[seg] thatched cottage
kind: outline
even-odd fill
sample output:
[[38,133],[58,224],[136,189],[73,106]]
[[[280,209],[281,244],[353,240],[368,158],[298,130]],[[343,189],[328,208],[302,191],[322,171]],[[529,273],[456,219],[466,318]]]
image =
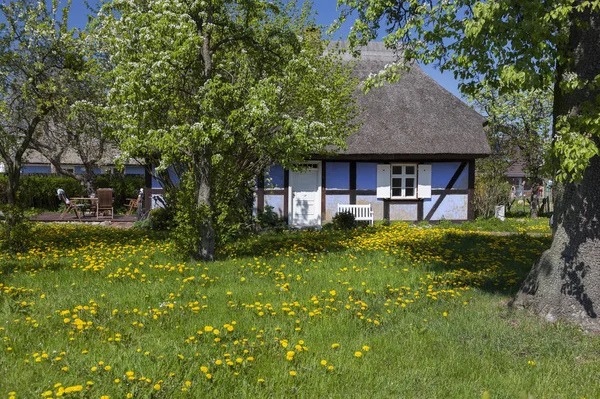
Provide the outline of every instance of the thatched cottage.
[[[438,84],[415,65],[398,83],[386,84],[365,94],[359,94],[359,104],[364,110],[362,127],[347,140],[347,149],[334,156],[316,157],[306,162],[308,168],[300,172],[284,170],[276,165],[268,173],[269,179],[261,179],[258,185],[256,207],[259,212],[268,206],[294,226],[315,226],[331,220],[337,211],[338,204],[371,204],[375,220],[436,221],[443,220],[464,221],[473,219],[473,195],[475,175],[475,159],[489,155],[490,148],[483,129],[484,118]],[[358,75],[362,80],[395,60],[395,55],[384,48],[383,43],[371,43],[361,51],[362,57],[357,68]]]

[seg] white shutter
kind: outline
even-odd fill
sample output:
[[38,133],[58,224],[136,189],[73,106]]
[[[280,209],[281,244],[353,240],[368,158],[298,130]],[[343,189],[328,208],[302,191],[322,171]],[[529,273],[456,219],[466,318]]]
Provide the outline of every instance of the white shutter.
[[418,198],[431,198],[431,171],[432,165],[418,165]]
[[381,164],[377,166],[377,198],[390,198],[391,194],[390,181],[390,164]]

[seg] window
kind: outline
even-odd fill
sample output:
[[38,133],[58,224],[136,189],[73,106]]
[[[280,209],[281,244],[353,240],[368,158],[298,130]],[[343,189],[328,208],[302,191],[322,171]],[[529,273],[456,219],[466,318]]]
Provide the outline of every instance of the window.
[[416,198],[417,168],[415,164],[393,164],[391,174],[391,194],[392,198]]

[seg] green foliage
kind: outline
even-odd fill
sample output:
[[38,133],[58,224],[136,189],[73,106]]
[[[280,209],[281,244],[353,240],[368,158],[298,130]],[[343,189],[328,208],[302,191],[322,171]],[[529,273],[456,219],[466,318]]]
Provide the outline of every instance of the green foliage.
[[122,206],[128,203],[127,198],[137,198],[140,188],[143,188],[145,183],[143,176],[138,175],[116,174],[113,173],[109,174],[100,174],[95,176],[94,185],[98,188],[112,188],[114,201],[115,206]]
[[73,60],[84,61],[81,51],[84,42],[76,30],[69,30],[67,26],[70,5],[70,1],[59,8],[59,1],[53,0],[51,7],[45,0],[18,0],[0,3],[0,85],[0,158],[4,163],[10,184],[7,192],[8,202],[15,205],[17,195],[23,158],[53,110],[68,106],[68,90],[84,76],[86,71],[81,69],[81,63]]
[[354,215],[350,212],[338,212],[333,216],[332,221],[333,228],[337,230],[349,230],[355,228],[357,225]]
[[[85,196],[85,190],[79,181],[72,178],[53,175],[26,175],[21,177],[20,196],[20,205],[24,208],[33,208],[49,210],[54,210],[58,209],[61,203],[56,194],[58,188],[62,188],[68,197],[81,196]],[[101,188],[113,188],[114,200],[115,206],[122,206],[127,203],[126,198],[133,198],[137,197],[138,191],[144,184],[144,178],[136,175],[107,174],[105,175],[97,175],[95,184]],[[7,203],[6,192],[8,181],[6,176],[0,175],[0,203]]]
[[0,205],[0,211],[4,217],[0,222],[0,249],[6,250],[12,252],[23,252],[27,250],[31,241],[32,235],[32,228],[31,224],[24,215],[22,208],[10,205]]
[[173,213],[172,209],[168,208],[155,208],[150,211],[147,218],[144,220],[135,222],[132,227],[138,229],[146,230],[163,231],[167,231],[171,229],[174,224],[173,217]]
[[487,116],[486,133],[492,149],[492,154],[488,159],[478,160],[477,167],[478,173],[489,174],[493,175],[485,178],[500,180],[511,165],[517,162],[522,166],[530,185],[541,184],[544,176],[554,176],[551,167],[551,154],[552,110],[553,94],[551,89],[522,90],[517,92],[502,93],[485,82],[481,82],[478,92],[471,96],[470,100],[477,111]]
[[197,194],[194,183],[194,179],[191,173],[185,173],[178,189],[174,192],[175,196],[174,201],[170,201],[170,206],[174,206],[174,225],[172,236],[181,253],[183,253],[193,257],[201,248],[201,243],[198,236],[205,226],[206,220],[214,217],[206,205],[202,205],[199,209],[196,203]]
[[320,39],[320,30],[314,28],[310,8],[291,1],[274,0],[268,3],[254,0],[237,3],[175,2],[107,2],[99,15],[95,38],[114,66],[111,76],[114,83],[109,92],[109,102],[106,111],[113,125],[118,127],[113,133],[120,143],[124,156],[152,156],[161,171],[172,165],[185,173],[190,172],[196,177],[177,199],[177,237],[189,247],[201,248],[202,235],[199,229],[216,232],[220,242],[251,225],[251,219],[240,212],[249,196],[249,184],[266,168],[275,162],[288,166],[313,154],[326,152],[328,148],[345,146],[345,137],[356,129],[357,108],[353,94],[357,83],[335,52],[327,51]]
[[[49,210],[55,210],[61,205],[61,201],[57,196],[57,189],[62,188],[68,197],[85,195],[85,191],[81,185],[77,180],[67,177],[63,177],[52,175],[26,175],[21,177],[20,196],[20,205],[24,208],[35,208]],[[8,177],[0,175],[0,203],[7,203],[6,193],[6,189],[8,182]]]
[[474,193],[473,203],[475,215],[477,217],[489,218],[495,215],[495,207],[499,205],[504,205],[508,204],[509,199],[511,192],[511,186],[506,180],[504,176],[487,175],[483,174],[476,179]]
[[[583,28],[599,17],[600,1],[587,1],[453,0],[432,2],[408,1],[402,3],[402,7],[386,0],[339,0],[341,12],[340,22],[359,14],[348,37],[355,48],[376,37],[381,26],[386,25],[388,34],[384,40],[389,47],[401,48],[400,64],[408,65],[412,62],[439,63],[442,70],[451,70],[461,82],[460,89],[465,94],[475,96],[489,89],[501,95],[508,94],[518,96],[540,90],[546,93],[553,91],[553,99],[545,100],[545,114],[549,116],[551,107],[554,112],[554,139],[550,154],[553,158],[550,175],[557,173],[558,180],[577,181],[582,178],[591,158],[599,155],[600,122],[598,100],[600,75],[593,76],[595,69],[590,66],[598,62],[595,48],[583,49],[597,42],[597,37],[583,38],[582,32],[593,32],[596,28]],[[379,74],[364,86],[367,90],[396,72]],[[521,113],[522,121],[528,121],[529,115]],[[541,133],[541,129],[531,126],[531,131]],[[573,54],[587,54],[581,58]]]
[[272,206],[265,206],[264,211],[258,212],[257,217],[257,223],[260,230],[266,232],[273,231],[280,232],[284,230],[288,227],[285,218],[280,216],[274,211]]

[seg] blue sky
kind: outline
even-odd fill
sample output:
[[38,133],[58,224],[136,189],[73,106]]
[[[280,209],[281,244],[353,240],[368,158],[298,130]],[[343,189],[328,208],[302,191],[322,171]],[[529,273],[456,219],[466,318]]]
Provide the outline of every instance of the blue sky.
[[[338,17],[337,6],[337,0],[314,0],[314,8],[317,14],[317,23],[328,26]],[[421,66],[428,74],[442,86],[459,98],[460,96],[458,89],[458,82],[453,78],[452,73],[448,72],[442,73],[433,66]],[[83,28],[87,21],[88,11],[83,0],[73,0],[72,3],[69,23],[77,27]],[[343,26],[338,35],[347,34],[350,24],[348,23]],[[91,0],[90,3],[95,3]]]

